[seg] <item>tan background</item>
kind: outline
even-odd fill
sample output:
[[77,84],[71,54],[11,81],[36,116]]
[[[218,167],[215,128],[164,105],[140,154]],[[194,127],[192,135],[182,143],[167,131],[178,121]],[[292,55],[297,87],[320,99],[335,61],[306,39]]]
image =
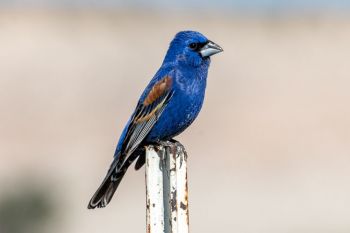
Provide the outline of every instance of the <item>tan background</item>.
[[350,18],[336,14],[292,15],[281,17],[249,16],[203,12],[199,14],[109,11],[83,11],[3,10],[0,14],[0,130],[0,200],[21,194],[25,199],[28,188],[38,187],[53,205],[54,219],[39,221],[38,225],[46,225],[42,232],[88,233],[145,232],[145,218],[144,171],[128,173],[111,204],[106,209],[91,211],[86,210],[87,203],[103,177],[110,163],[119,134],[132,111],[141,92],[160,65],[169,42],[178,30],[194,29],[202,32],[223,47],[225,52],[212,58],[204,108],[196,122],[183,134],[177,138],[185,145],[189,154],[190,206],[191,231],[205,233],[219,232],[264,233],[341,233],[350,232],[350,81],[349,72],[350,50]]

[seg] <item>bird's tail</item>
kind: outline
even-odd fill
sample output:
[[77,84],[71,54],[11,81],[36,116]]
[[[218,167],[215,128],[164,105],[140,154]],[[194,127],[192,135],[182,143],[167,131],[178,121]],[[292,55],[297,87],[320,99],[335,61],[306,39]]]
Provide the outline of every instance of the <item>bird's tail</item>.
[[102,183],[93,196],[90,201],[88,205],[88,209],[101,208],[105,207],[111,200],[114,194],[126,172],[131,163],[140,155],[138,153],[134,153],[128,157],[124,163],[120,164],[120,153],[115,157],[107,173],[107,174]]
[[114,159],[107,173],[107,174],[102,183],[93,196],[90,201],[88,205],[88,209],[93,209],[97,207],[99,208],[103,208],[104,207],[109,203],[113,196],[122,179],[124,175],[124,174],[119,172],[117,168],[117,159]]

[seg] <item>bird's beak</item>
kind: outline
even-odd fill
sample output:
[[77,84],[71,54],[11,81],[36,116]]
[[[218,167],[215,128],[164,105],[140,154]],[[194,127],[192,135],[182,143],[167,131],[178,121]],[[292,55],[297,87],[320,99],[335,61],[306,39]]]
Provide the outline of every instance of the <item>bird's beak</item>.
[[219,45],[209,40],[199,51],[202,57],[208,57],[218,53],[222,52],[223,50]]

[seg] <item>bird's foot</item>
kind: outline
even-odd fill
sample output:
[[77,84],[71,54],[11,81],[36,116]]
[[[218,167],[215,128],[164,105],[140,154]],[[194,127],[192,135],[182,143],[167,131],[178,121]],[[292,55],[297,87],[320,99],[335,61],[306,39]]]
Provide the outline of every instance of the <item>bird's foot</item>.
[[176,142],[172,142],[170,139],[169,141],[167,140],[168,141],[157,140],[156,144],[159,146],[166,147],[172,147],[175,143]]
[[176,146],[184,149],[184,146],[178,141],[174,139],[170,139],[169,142],[170,142],[176,145]]
[[[166,149],[168,148],[172,148],[172,150],[178,151],[182,151],[186,153],[184,146],[181,143],[174,139],[170,139],[165,141],[159,140],[157,140],[156,145],[158,145],[158,147],[159,151],[162,147]],[[177,153],[175,152],[174,152],[175,154]]]

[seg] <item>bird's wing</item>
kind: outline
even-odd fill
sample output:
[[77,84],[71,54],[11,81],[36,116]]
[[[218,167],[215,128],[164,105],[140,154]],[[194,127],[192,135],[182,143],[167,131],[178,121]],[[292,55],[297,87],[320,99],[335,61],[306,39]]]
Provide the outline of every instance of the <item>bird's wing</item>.
[[166,76],[155,83],[146,96],[142,102],[139,102],[133,115],[130,121],[122,146],[122,153],[119,159],[119,165],[122,165],[126,157],[133,153],[148,134],[161,115],[173,94],[172,87],[173,80],[170,76]]

